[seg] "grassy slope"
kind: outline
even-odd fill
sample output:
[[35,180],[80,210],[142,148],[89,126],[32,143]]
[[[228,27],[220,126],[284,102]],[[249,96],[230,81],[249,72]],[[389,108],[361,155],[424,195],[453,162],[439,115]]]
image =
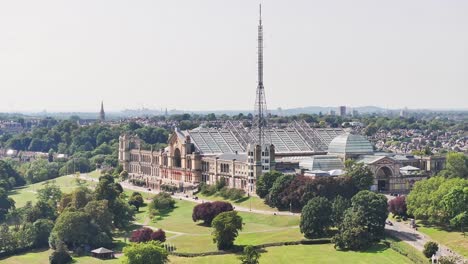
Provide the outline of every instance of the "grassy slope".
[[[350,252],[336,251],[330,243],[325,245],[310,245],[275,247],[267,248],[260,258],[260,263],[353,263],[383,263],[390,264],[411,263],[408,259],[389,249],[379,246],[374,247],[365,252]],[[210,263],[227,264],[235,264],[240,263],[236,255],[232,255],[213,256],[190,258],[170,257],[171,263],[176,264],[186,264],[190,263],[197,264],[206,264]],[[39,264],[47,264],[50,251],[44,251],[40,252],[34,252],[8,258],[0,261],[6,264],[18,264],[22,263]],[[110,260],[102,261],[89,257],[82,257],[80,258],[75,258],[76,263],[87,264],[103,263],[107,264],[120,263],[120,260]]]
[[[172,212],[163,215],[157,218],[155,222],[147,220],[147,216],[146,207],[141,208],[137,218],[137,223],[146,223],[151,226],[164,229],[168,234],[172,231],[184,233],[168,239],[168,243],[174,244],[180,252],[200,252],[215,251],[216,247],[212,240],[211,229],[193,221],[191,216],[193,208],[196,204],[182,200],[177,200],[176,207]],[[303,237],[298,228],[299,220],[299,216],[282,216],[253,214],[240,212],[239,215],[243,217],[244,226],[236,241],[237,244],[259,244],[271,242],[288,241],[301,240]]]
[[[310,245],[274,247],[267,248],[260,258],[260,263],[335,263],[384,263],[388,264],[395,263],[412,263],[408,259],[402,256],[390,249],[387,249],[382,246],[377,246],[365,252],[350,252],[336,251],[330,243],[325,245]],[[179,264],[193,263],[194,264],[206,264],[210,263],[229,264],[240,263],[236,255],[225,255],[221,256],[214,256],[191,258],[187,258],[171,257],[171,262]]]
[[[3,264],[22,264],[26,263],[31,264],[49,264],[49,256],[53,250],[44,250],[42,251],[36,251],[11,257],[5,259],[1,259],[0,262]],[[75,262],[73,263],[94,264],[114,264],[121,263],[121,259],[116,259],[103,261],[98,259],[86,256],[84,257],[74,258]]]
[[200,193],[199,193],[195,195],[203,200],[220,201],[226,201],[234,204],[234,206],[237,205],[246,208],[250,208],[258,210],[262,210],[274,212],[277,212],[278,210],[269,206],[264,203],[263,199],[253,196],[249,197],[245,197],[239,200],[235,201],[227,200],[220,196],[215,195],[207,196]]
[[468,257],[468,234],[464,237],[462,233],[454,231],[447,231],[443,229],[436,227],[430,227],[419,224],[418,231],[423,233],[430,237],[434,240],[448,247],[454,251],[457,252],[465,257]]
[[[334,250],[332,245],[315,245],[311,246],[293,246],[269,248],[263,255],[261,263],[338,263],[342,262],[355,263],[409,263],[407,259],[390,249],[376,248],[368,252],[339,252]],[[168,242],[177,246],[179,252],[203,252],[217,250],[211,236],[211,228],[193,222],[191,218],[192,209],[195,204],[187,201],[178,200],[176,209],[157,218],[155,223],[147,219],[147,208],[143,207],[137,215],[137,223],[146,223],[155,227],[162,228],[167,231]],[[237,239],[236,244],[254,244],[302,239],[303,237],[298,228],[299,216],[282,216],[241,213],[245,224]],[[0,261],[7,264],[26,263],[48,263],[49,250],[40,252],[33,252],[8,258]],[[233,254],[223,256],[202,257],[190,259],[171,257],[171,263],[238,263],[237,257]],[[18,190],[14,195],[20,207],[28,200],[35,201],[35,191],[41,188],[42,182]],[[73,178],[65,176],[55,179],[56,184],[61,186],[62,191],[69,192],[78,186]],[[121,263],[117,260],[103,261],[88,257],[76,258],[77,263]],[[123,232],[115,237],[119,249],[124,245],[123,240],[126,232]],[[87,185],[94,185],[90,181]]]
[[[36,194],[37,190],[42,189],[46,183],[54,183],[59,186],[63,193],[70,193],[74,189],[79,186],[76,179],[73,177],[67,176],[63,176],[47,181],[33,184],[18,188],[10,192],[10,197],[14,199],[16,203],[15,205],[17,208],[21,207],[25,205],[27,201],[36,202]],[[83,180],[79,180],[82,182],[82,186],[95,186],[95,182],[88,182]]]

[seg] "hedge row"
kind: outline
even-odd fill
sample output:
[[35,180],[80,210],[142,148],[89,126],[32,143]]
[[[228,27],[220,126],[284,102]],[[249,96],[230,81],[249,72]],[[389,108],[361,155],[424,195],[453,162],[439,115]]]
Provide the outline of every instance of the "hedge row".
[[[298,241],[280,242],[262,244],[253,246],[256,249],[271,247],[283,246],[296,245],[304,245],[323,244],[327,244],[331,243],[331,239],[315,239],[313,240],[302,240]],[[243,251],[243,246],[235,246],[234,248],[228,251],[219,251],[200,253],[189,253],[171,252],[168,254],[181,257],[189,257],[187,258],[205,256],[220,255],[236,253]]]
[[397,238],[390,236],[390,240],[387,240],[383,242],[390,248],[400,254],[410,259],[413,263],[420,264],[424,264],[428,263],[428,260],[416,254],[415,249],[411,248],[410,249],[405,246],[402,246],[401,243],[406,243],[404,242],[403,242]]

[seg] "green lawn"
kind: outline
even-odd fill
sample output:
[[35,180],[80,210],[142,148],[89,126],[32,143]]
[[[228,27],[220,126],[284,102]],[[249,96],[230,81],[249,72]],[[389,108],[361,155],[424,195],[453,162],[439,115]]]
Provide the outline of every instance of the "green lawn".
[[[49,256],[53,250],[44,250],[42,251],[35,251],[10,257],[5,259],[0,259],[0,263],[5,264],[22,264],[26,263],[31,264],[49,264]],[[74,258],[75,262],[73,263],[86,264],[114,264],[121,263],[120,259],[105,260],[105,261],[94,258],[92,257],[86,256],[84,257]]]
[[389,236],[387,236],[386,240],[391,243],[392,243],[392,250],[396,250],[398,252],[404,252],[408,258],[412,260],[416,263],[426,263],[428,259],[424,256],[422,252],[418,250],[409,244],[397,238]]
[[[69,193],[73,191],[76,187],[80,186],[78,183],[76,178],[71,176],[63,176],[44,182],[37,183],[17,188],[9,192],[10,197],[15,200],[15,205],[17,208],[21,207],[25,205],[27,201],[36,202],[36,194],[38,190],[43,188],[46,183],[54,183],[59,186],[63,193]],[[80,180],[82,186],[88,186],[92,187],[96,185],[96,183],[82,180]]]
[[[330,243],[323,245],[306,245],[292,246],[274,247],[266,248],[260,259],[260,263],[264,264],[277,263],[354,263],[384,263],[389,264],[412,263],[410,260],[394,251],[381,245],[376,246],[365,252],[354,252],[350,251],[346,252],[340,251],[336,251]],[[170,257],[171,263],[178,264],[207,264],[211,263],[224,264],[235,264],[240,263],[236,255],[232,255],[211,256],[191,258]]]
[[97,170],[94,170],[94,171],[87,173],[87,176],[95,179],[99,179],[99,178],[101,175],[101,171]]
[[[260,259],[260,263],[264,264],[275,263],[354,263],[384,263],[389,264],[412,263],[411,261],[391,249],[383,247],[382,245],[376,246],[364,252],[342,251],[336,251],[331,244],[326,244],[322,245],[304,245],[292,246],[274,247],[266,248]],[[175,264],[207,264],[211,263],[224,264],[235,264],[239,263],[237,255],[229,254],[230,255],[211,256],[191,258],[185,258],[170,256],[170,263]],[[48,257],[51,251],[41,251],[39,252],[33,252],[12,257],[0,260],[1,264],[20,264],[24,263],[35,264],[48,264]],[[75,258],[75,263],[86,264],[111,264],[120,263],[119,259],[103,261],[90,257]]]
[[[175,235],[167,240],[168,243],[174,244],[179,252],[201,252],[216,251],[216,247],[212,240],[211,232],[212,228],[201,225],[201,222],[193,222],[192,217],[192,213],[193,207],[197,204],[184,200],[176,200],[176,208],[172,211],[157,217],[155,222],[149,220],[147,214],[147,207],[142,207],[136,217],[136,222],[165,230],[169,234]],[[298,227],[300,219],[298,216],[281,216],[256,214],[243,212],[238,213],[243,218],[244,226],[237,239],[235,244],[261,244],[270,242],[293,241],[303,239],[303,235],[300,232]]]
[[[153,222],[148,219],[147,206],[142,207],[136,216],[136,223],[145,224],[165,230],[167,237],[166,243],[175,245],[178,252],[201,252],[216,251],[216,247],[212,240],[211,228],[192,221],[192,209],[197,204],[184,200],[176,200],[176,208],[159,216]],[[392,263],[411,263],[409,260],[390,249],[386,249],[381,246],[375,247],[366,252],[347,252],[335,251],[332,244],[322,245],[273,247],[266,250],[261,259],[261,263]],[[298,216],[284,216],[274,215],[271,207],[272,213],[268,215],[239,212],[239,215],[243,218],[244,226],[235,242],[238,245],[256,245],[266,243],[284,241],[294,241],[304,239],[298,227],[300,219]],[[6,264],[28,263],[35,264],[48,263],[48,257],[51,251],[38,251],[11,257],[0,261]],[[171,257],[171,263],[239,263],[237,256],[233,255],[190,258]],[[43,183],[38,183],[14,191],[12,196],[17,202],[18,207],[23,206],[28,200],[35,201],[35,192],[42,187]],[[55,179],[55,183],[60,186],[63,192],[70,192],[78,186],[75,179],[69,176],[65,176]],[[140,228],[138,224],[127,230],[114,233],[115,250],[121,250],[129,236],[131,229]],[[119,260],[102,261],[89,257],[76,258],[76,263],[92,264],[97,263],[120,263]],[[252,208],[263,209],[268,208],[258,197],[251,197]],[[240,201],[238,204],[247,207],[250,201]],[[94,187],[96,183],[92,182],[87,182],[82,185]],[[126,194],[130,195],[132,191],[125,190]],[[149,198],[149,194],[143,194],[145,198]]]
[[418,226],[418,231],[419,231],[430,237],[435,241],[440,243],[448,247],[454,251],[464,256],[464,257],[468,257],[468,233],[465,237],[461,232],[452,231],[448,231],[438,227],[431,226],[431,227],[418,223],[419,227]]
[[258,197],[254,196],[249,197],[245,197],[237,201],[227,200],[220,196],[215,195],[207,196],[197,192],[196,196],[203,200],[218,201],[226,201],[239,206],[246,208],[250,208],[258,210],[262,210],[274,212],[278,212],[278,210],[269,206],[264,203],[264,200]]

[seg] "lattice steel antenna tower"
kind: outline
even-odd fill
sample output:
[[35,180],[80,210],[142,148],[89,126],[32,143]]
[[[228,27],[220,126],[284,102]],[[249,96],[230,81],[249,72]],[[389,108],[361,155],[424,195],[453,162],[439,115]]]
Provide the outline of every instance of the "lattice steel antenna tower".
[[255,111],[255,120],[254,124],[258,130],[257,138],[254,140],[260,145],[265,143],[266,136],[267,122],[267,107],[263,82],[263,30],[261,12],[261,3],[259,9],[260,12],[258,30],[258,83],[256,92]]

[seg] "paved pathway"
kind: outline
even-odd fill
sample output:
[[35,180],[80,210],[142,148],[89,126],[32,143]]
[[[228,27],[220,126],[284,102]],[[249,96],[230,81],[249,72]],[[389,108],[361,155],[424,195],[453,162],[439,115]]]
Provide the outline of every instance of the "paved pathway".
[[[387,232],[407,243],[420,251],[422,251],[426,242],[431,241],[431,239],[423,234],[412,228],[408,224],[401,222],[393,222],[393,226],[386,225]],[[239,206],[235,206],[236,211],[248,212],[267,215],[301,215],[297,213],[285,212],[273,212],[264,210],[252,209]],[[157,194],[158,191],[136,186],[124,181],[125,182],[120,182],[123,188],[136,191],[148,193]],[[462,259],[464,258],[443,245],[439,244],[439,250],[437,254],[439,256],[456,256]],[[182,194],[176,194],[172,197],[180,200],[184,200],[196,203],[202,203],[205,201],[210,202],[210,200],[200,200],[202,199],[195,200],[189,196],[187,197]],[[85,180],[98,182],[98,179],[90,177],[86,174],[81,174],[80,178]],[[178,234],[176,236],[184,235],[186,233],[183,233],[172,231],[167,232]],[[386,197],[390,200],[396,198],[388,195]],[[145,225],[144,226],[151,228],[155,228]]]
[[[418,231],[411,227],[410,227],[409,223],[405,222],[399,222],[393,221],[393,226],[386,225],[386,231],[390,234],[396,237],[409,244],[418,250],[422,252],[424,248],[424,244],[430,241],[434,241],[430,237]],[[460,255],[454,252],[447,247],[439,243],[439,250],[436,255],[439,256],[455,256],[463,260],[463,256]],[[394,197],[388,197],[389,200],[394,199]],[[468,261],[465,260],[467,264]],[[459,263],[464,263],[463,261]]]
[[[298,216],[301,214],[282,211],[275,212],[264,210],[252,209],[245,207],[234,205],[236,211],[247,212],[268,215],[284,215],[289,216],[293,215]],[[119,182],[123,188],[135,191],[148,193],[155,194],[159,193],[159,191],[150,189],[143,187],[136,186],[125,181]],[[196,200],[190,195],[184,196],[186,194],[177,193],[174,195],[172,195],[173,198],[181,200],[184,200],[196,203],[211,202],[212,200],[205,199],[203,200],[200,199]],[[98,179],[91,177],[84,173],[79,176],[83,180],[98,182]]]

